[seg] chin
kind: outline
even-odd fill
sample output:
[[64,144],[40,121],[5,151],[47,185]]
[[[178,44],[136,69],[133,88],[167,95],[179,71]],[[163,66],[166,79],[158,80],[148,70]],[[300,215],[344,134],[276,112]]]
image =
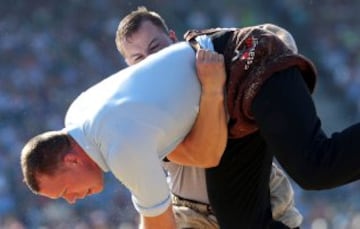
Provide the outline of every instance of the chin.
[[95,187],[94,187],[92,191],[93,191],[92,194],[96,194],[102,192],[104,187],[102,183],[101,185],[99,185]]
[[101,186],[97,191],[96,193],[99,193],[103,191],[103,186]]

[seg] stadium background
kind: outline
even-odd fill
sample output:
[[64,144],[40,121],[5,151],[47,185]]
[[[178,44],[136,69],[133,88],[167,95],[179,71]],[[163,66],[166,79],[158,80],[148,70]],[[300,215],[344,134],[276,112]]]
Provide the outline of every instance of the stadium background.
[[[334,131],[359,119],[360,95],[360,55],[359,48],[360,16],[357,11],[360,6],[360,1],[332,0],[318,2],[313,0],[293,0],[289,1],[275,0],[242,1],[230,0],[182,0],[176,1],[154,0],[150,1],[130,0],[66,0],[62,1],[48,0],[0,0],[0,212],[0,229],[71,229],[131,229],[136,227],[137,216],[129,200],[129,194],[110,174],[106,178],[106,188],[103,193],[78,202],[74,205],[67,205],[64,200],[55,201],[36,196],[28,191],[22,181],[19,163],[19,154],[22,146],[27,139],[43,131],[62,127],[64,114],[69,103],[84,89],[108,75],[124,67],[124,62],[116,50],[114,36],[118,23],[123,16],[141,4],[159,12],[167,21],[169,26],[176,31],[179,37],[189,28],[224,27],[237,27],[269,22],[275,23],[288,29],[296,38],[300,52],[311,58],[319,68],[320,76],[315,95],[315,99],[326,131]],[[360,182],[355,183],[331,190],[316,192],[302,190],[295,184],[297,206],[305,217],[302,229],[351,229],[360,228]]]

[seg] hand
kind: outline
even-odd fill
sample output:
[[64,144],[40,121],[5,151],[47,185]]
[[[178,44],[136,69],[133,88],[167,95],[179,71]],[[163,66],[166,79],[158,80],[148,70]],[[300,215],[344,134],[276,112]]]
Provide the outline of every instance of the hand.
[[223,55],[216,52],[202,49],[199,49],[196,54],[196,65],[197,75],[202,87],[202,93],[217,94],[223,94],[226,77],[224,59]]

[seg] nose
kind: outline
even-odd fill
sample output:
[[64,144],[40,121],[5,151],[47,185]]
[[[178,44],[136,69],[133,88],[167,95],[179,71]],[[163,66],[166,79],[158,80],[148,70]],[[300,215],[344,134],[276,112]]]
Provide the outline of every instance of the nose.
[[69,195],[62,197],[70,204],[75,204],[78,198],[78,196],[76,195]]

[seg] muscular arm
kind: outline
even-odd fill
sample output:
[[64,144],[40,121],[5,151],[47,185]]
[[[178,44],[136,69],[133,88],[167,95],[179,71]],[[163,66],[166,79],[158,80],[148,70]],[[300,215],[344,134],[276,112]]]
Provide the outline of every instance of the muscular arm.
[[168,159],[172,161],[180,164],[201,167],[212,167],[218,164],[224,151],[227,139],[227,120],[224,102],[224,86],[226,78],[223,56],[214,52],[203,50],[198,50],[196,57],[196,62],[197,74],[202,87],[202,92],[200,100],[199,114],[192,129],[181,144],[168,156]]
[[176,229],[175,219],[174,218],[172,209],[172,205],[170,205],[168,209],[165,212],[158,216],[153,217],[149,217],[141,216],[141,221],[139,227],[139,229],[157,229],[161,228],[172,229]]

